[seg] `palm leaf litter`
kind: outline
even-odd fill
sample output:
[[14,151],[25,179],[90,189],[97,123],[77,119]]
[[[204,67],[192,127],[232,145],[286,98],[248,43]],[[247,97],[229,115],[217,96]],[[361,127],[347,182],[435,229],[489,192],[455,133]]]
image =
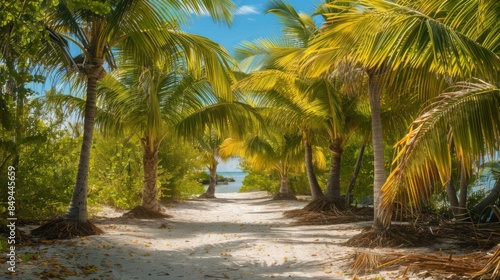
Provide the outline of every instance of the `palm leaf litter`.
[[402,254],[358,251],[355,255],[351,267],[352,271],[357,275],[376,272],[381,269],[399,268],[400,273],[399,278],[404,279],[411,273],[414,273],[421,277],[436,279],[498,279],[500,276],[500,245],[497,248],[489,252],[472,253],[460,255],[447,254],[442,252],[433,254],[429,253]]
[[79,237],[94,235],[99,235],[105,233],[91,222],[87,220],[86,222],[80,222],[62,218],[58,218],[43,225],[31,231],[31,235],[39,237],[43,237],[48,240],[59,239],[69,239]]

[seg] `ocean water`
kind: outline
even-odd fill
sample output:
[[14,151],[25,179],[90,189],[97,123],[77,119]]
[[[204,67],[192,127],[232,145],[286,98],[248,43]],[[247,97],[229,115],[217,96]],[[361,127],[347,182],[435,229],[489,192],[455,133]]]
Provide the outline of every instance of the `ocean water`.
[[[217,185],[215,190],[215,194],[220,193],[235,193],[239,191],[242,186],[242,182],[245,177],[247,174],[244,172],[217,172],[217,174],[221,175],[227,178],[232,178],[236,181],[234,182],[229,182],[228,185]],[[208,185],[206,185],[205,188],[208,188]]]

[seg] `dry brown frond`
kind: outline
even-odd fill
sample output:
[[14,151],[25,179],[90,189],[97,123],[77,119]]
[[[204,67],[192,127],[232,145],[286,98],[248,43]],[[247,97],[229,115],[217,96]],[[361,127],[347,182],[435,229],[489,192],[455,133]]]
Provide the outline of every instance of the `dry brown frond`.
[[294,210],[290,210],[283,212],[283,215],[288,218],[293,218],[298,217],[305,213],[306,212],[302,210],[304,209],[292,209]]
[[380,269],[385,269],[397,267],[407,267],[401,273],[400,277],[405,277],[408,272],[424,272],[429,276],[437,277],[446,275],[447,279],[456,279],[466,277],[472,273],[480,270],[484,263],[484,253],[477,253],[462,255],[425,254],[421,253],[417,254],[407,254],[409,255],[398,254],[367,252],[357,252],[354,260],[351,265],[352,271],[357,274],[362,274],[371,273]]
[[356,252],[353,263],[351,265],[351,269],[354,274],[358,275],[363,274],[367,274],[377,270],[381,265],[388,262],[388,261],[392,261],[391,258],[394,259],[395,257],[380,253],[365,252],[361,251],[360,252]]
[[31,233],[34,236],[41,237],[49,240],[58,239],[68,239],[76,237],[88,236],[93,235],[100,235],[104,232],[89,221],[83,223],[62,218],[57,219],[49,222],[37,228],[32,230]]
[[470,274],[473,280],[474,279],[500,279],[500,245],[499,245],[496,250],[495,252],[481,270]]
[[440,226],[435,226],[429,227],[429,230],[438,237],[443,238],[453,239],[463,247],[476,247],[482,249],[489,249],[500,243],[500,223],[482,224],[474,224],[470,222],[441,222]]
[[325,197],[320,197],[322,198],[317,198],[308,203],[303,209],[304,211],[311,212],[321,213],[322,212],[334,212],[346,210],[345,200],[339,199],[338,200]]
[[320,225],[335,224],[352,223],[362,221],[368,221],[373,220],[373,208],[353,208],[350,210],[343,211],[321,212],[320,213],[314,212],[308,212],[301,210],[300,214],[295,217],[298,219],[291,224],[295,225]]
[[373,227],[371,227],[350,239],[346,243],[347,246],[368,248],[385,247],[423,247],[432,244],[436,237],[429,232],[429,231],[423,228],[407,224],[409,225],[393,225],[388,229],[380,229]]
[[[29,237],[27,237],[23,231],[19,230],[19,229],[17,226],[15,229],[15,242],[16,244],[20,244],[24,242],[29,241]],[[7,238],[10,236],[10,228],[7,227],[7,225],[0,225],[0,236]]]

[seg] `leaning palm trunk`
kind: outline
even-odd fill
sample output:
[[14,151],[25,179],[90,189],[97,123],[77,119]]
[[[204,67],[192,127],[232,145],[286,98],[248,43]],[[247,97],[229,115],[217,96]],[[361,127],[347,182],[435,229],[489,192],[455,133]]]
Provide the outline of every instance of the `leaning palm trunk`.
[[475,206],[472,211],[474,214],[478,215],[481,220],[481,215],[484,210],[490,205],[494,205],[500,198],[500,180],[496,180],[494,187],[491,191],[489,195],[488,195]]
[[324,195],[313,200],[304,207],[303,210],[309,212],[318,212],[344,210],[345,208],[345,204],[342,200],[340,193],[340,167],[342,150],[341,145],[342,141],[340,138],[336,138],[329,146],[331,153],[331,161],[329,175]]
[[94,66],[89,68],[87,74],[87,90],[85,110],[83,138],[75,186],[74,189],[72,199],[64,218],[82,223],[87,222],[87,201],[88,179],[88,175],[90,158],[90,154],[92,143],[94,124],[96,109],[97,83],[102,77],[104,73],[104,70],[102,66],[103,61],[94,58]]
[[316,175],[314,171],[313,165],[312,150],[312,146],[310,142],[306,139],[305,141],[304,139],[305,153],[305,163],[306,171],[310,187],[312,198],[315,199],[324,197],[324,195],[318,183]]
[[356,182],[358,176],[361,168],[362,162],[362,158],[363,158],[367,140],[365,138],[360,149],[356,163],[354,172],[347,190],[346,193],[348,197],[349,197],[352,192],[353,188],[354,189]]
[[330,167],[329,176],[325,192],[325,196],[330,199],[334,201],[338,201],[341,199],[340,184],[340,172],[341,156],[343,151],[341,146],[342,140],[339,138],[335,138],[332,142],[329,147],[331,152],[331,163]]
[[[384,159],[384,146],[382,128],[381,113],[380,104],[382,87],[379,73],[379,69],[367,71],[369,79],[368,83],[369,87],[368,91],[370,104],[372,123],[372,138],[374,157],[374,228],[388,228],[390,225],[390,219],[385,219],[384,215],[391,215],[392,209],[384,209],[381,208],[382,187],[386,181],[386,177]],[[392,207],[392,205],[387,205],[388,208]],[[386,224],[382,222],[386,220]]]
[[158,200],[157,174],[158,166],[158,148],[153,145],[155,144],[148,143],[148,139],[143,139],[143,146],[144,150],[143,157],[144,179],[144,185],[142,199],[142,206],[146,209],[152,211],[158,211],[161,209]]

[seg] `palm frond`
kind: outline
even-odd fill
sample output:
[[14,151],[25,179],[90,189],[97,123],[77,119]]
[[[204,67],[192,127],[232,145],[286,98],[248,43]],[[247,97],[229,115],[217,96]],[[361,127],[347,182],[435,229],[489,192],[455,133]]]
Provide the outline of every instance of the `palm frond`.
[[298,39],[301,41],[306,43],[318,30],[318,29],[313,20],[312,17],[304,13],[298,13],[292,5],[284,1],[280,0],[271,0],[268,6],[267,5],[266,13],[272,13],[278,17],[283,27],[282,30],[283,35]]
[[[479,80],[474,82],[460,83],[436,99],[429,107],[425,108],[417,119],[412,124],[407,135],[399,141],[396,147],[398,151],[395,161],[396,166],[382,189],[385,194],[382,203],[384,208],[388,209],[396,197],[418,207],[421,200],[429,196],[432,192],[431,188],[439,180],[444,185],[450,177],[451,165],[450,140],[454,144],[457,154],[464,158],[475,154],[477,161],[487,155],[494,155],[499,148],[500,130],[500,115],[498,109],[500,105],[500,88]],[[451,132],[448,137],[444,137],[447,131]]]
[[208,128],[216,129],[220,132],[232,132],[238,135],[243,135],[248,132],[257,121],[259,117],[252,107],[246,104],[238,102],[218,102],[213,104],[207,104],[204,106],[194,110],[183,117],[175,126],[175,128],[178,134],[185,137],[192,137],[198,134]]
[[328,20],[328,25],[324,27],[321,34],[314,39],[308,52],[314,59],[308,61],[306,68],[309,75],[316,76],[328,69],[340,58],[348,56],[361,63],[368,68],[387,66],[395,70],[407,67],[418,68],[425,65],[430,67],[430,71],[467,78],[473,75],[483,77],[489,80],[495,80],[500,64],[499,56],[492,49],[482,45],[459,30],[447,25],[446,17],[442,21],[440,11],[429,11],[417,6],[404,6],[394,2],[379,0],[372,1],[362,0],[360,1],[342,1],[340,6],[332,4],[333,8],[342,9],[341,13],[331,14]]
[[239,45],[235,50],[235,57],[238,62],[239,60],[239,66],[242,71],[247,72],[259,70],[276,68],[278,66],[277,59],[288,55],[294,52],[297,47],[302,47],[302,44],[291,38],[276,37],[274,38],[258,39],[252,42],[245,41],[239,44]]

